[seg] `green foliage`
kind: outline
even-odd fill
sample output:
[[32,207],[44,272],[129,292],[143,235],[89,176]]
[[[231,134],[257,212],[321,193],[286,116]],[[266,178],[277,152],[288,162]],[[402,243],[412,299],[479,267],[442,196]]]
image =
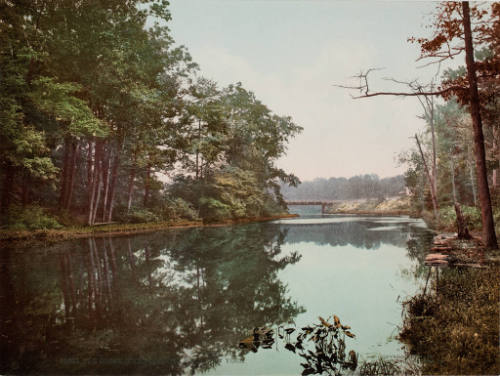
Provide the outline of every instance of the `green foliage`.
[[92,112],[86,102],[74,96],[75,93],[81,90],[81,86],[73,83],[57,83],[53,78],[47,77],[40,77],[31,82],[31,90],[29,96],[38,109],[53,117],[57,121],[67,124],[67,132],[74,136],[85,136],[104,137],[108,135],[109,131],[104,122],[96,117]]
[[47,214],[45,210],[39,206],[35,205],[25,207],[15,206],[14,205],[10,207],[2,226],[4,228],[12,230],[29,230],[52,229],[58,229],[62,227],[55,218],[48,214]]
[[[481,214],[479,209],[475,207],[467,206],[461,206],[462,213],[467,224],[470,230],[479,230],[481,227]],[[456,215],[455,210],[453,206],[448,206],[440,208],[440,220],[442,225],[449,228],[454,227],[456,222]]]
[[131,210],[120,217],[121,220],[127,223],[139,223],[158,222],[161,218],[156,214],[148,209],[142,208],[131,208]]
[[181,219],[194,220],[198,220],[199,218],[197,211],[187,202],[181,198],[168,197],[165,198],[159,214],[163,220],[172,220]]
[[200,215],[204,221],[209,223],[214,222],[220,221],[232,218],[232,209],[230,206],[223,203],[213,198],[202,197],[199,201],[200,209]]
[[[143,0],[97,2],[57,0],[39,3],[22,0],[13,5],[11,1],[0,5],[0,178],[13,186],[11,192],[0,192],[2,209],[20,201],[19,185],[50,181],[41,192],[22,188],[23,202],[38,201],[49,207],[57,207],[64,211],[84,211],[90,225],[97,218],[113,218],[113,206],[117,207],[115,219],[126,222],[151,222],[176,219],[198,220],[198,211],[208,221],[256,216],[283,210],[278,181],[296,185],[299,179],[275,166],[275,161],[285,153],[287,141],[302,130],[287,116],[277,116],[239,83],[220,89],[215,82],[194,75],[197,67],[184,47],[176,47],[165,22],[171,19],[167,0],[154,0],[145,4]],[[168,175],[177,167],[182,167],[181,176],[165,197],[160,174]],[[123,209],[130,198],[136,208],[129,212]]]
[[169,188],[169,194],[173,197],[180,197],[191,205],[195,210],[199,210],[199,216],[206,222],[215,222],[229,219],[248,218],[276,215],[285,211],[279,200],[260,182],[255,171],[245,170],[237,167],[227,166],[213,172],[209,177],[202,180],[179,176]]

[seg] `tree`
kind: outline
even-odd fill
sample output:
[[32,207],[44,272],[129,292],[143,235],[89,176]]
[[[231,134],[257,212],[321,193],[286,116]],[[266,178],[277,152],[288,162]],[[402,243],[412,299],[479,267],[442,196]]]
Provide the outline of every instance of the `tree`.
[[476,158],[476,167],[478,178],[478,187],[483,226],[483,239],[486,246],[494,249],[498,248],[492,211],[490,194],[488,184],[484,140],[480,110],[480,104],[476,71],[474,60],[474,51],[472,41],[472,36],[469,5],[469,2],[462,2],[463,19],[463,23],[466,57],[467,74],[469,83],[470,99],[470,111],[474,133],[474,142]]
[[[463,105],[467,103],[471,117],[474,133],[474,151],[476,164],[477,184],[482,217],[483,233],[483,243],[490,248],[498,248],[495,231],[488,181],[485,153],[484,138],[481,119],[481,102],[478,89],[478,80],[488,83],[497,82],[500,78],[500,56],[494,53],[499,50],[500,39],[498,35],[500,15],[500,6],[496,3],[491,5],[490,11],[476,4],[471,9],[468,2],[442,2],[437,8],[433,24],[434,34],[432,39],[424,38],[409,38],[409,41],[419,43],[421,47],[421,54],[420,59],[431,58],[435,62],[441,62],[464,53],[467,70],[467,77],[460,76],[453,80],[444,81],[441,86],[436,89],[414,92],[369,92],[368,75],[373,69],[361,73],[357,76],[361,82],[359,86],[340,86],[345,88],[358,89],[362,94],[356,98],[364,98],[385,95],[412,96],[424,97],[431,96],[442,96],[446,99],[455,95]],[[478,49],[482,47],[489,48],[493,53],[479,65],[474,62],[474,48]],[[471,15],[477,22],[472,31],[471,22]],[[476,35],[473,42],[473,31]]]

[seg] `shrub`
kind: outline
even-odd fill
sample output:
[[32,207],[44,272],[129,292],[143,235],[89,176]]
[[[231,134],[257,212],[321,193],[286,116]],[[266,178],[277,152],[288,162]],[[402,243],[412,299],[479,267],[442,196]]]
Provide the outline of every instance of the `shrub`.
[[129,223],[139,223],[156,222],[160,221],[160,217],[151,211],[147,209],[137,208],[132,208],[129,212],[122,217],[123,221]]
[[[477,230],[481,228],[481,214],[479,209],[475,207],[471,206],[467,206],[463,205],[461,208],[464,218],[470,230]],[[439,209],[441,224],[447,227],[455,227],[456,215],[455,210],[453,206],[449,206]]]
[[200,215],[203,219],[203,221],[208,223],[213,222],[219,221],[231,218],[231,207],[217,200],[212,198],[202,197],[200,200]]
[[10,207],[5,220],[3,227],[12,230],[28,230],[51,229],[58,229],[62,228],[61,224],[52,216],[46,213],[46,211],[41,207],[37,205],[25,206],[27,207],[14,206]]
[[173,220],[177,219],[198,220],[199,218],[197,211],[186,201],[181,198],[177,198],[167,197],[160,211],[160,215],[163,220]]

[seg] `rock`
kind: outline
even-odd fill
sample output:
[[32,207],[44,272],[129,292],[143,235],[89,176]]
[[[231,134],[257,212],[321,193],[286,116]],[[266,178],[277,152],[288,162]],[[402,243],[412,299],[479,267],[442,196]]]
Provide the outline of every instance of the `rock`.
[[456,238],[457,234],[455,233],[444,233],[442,234],[436,235],[433,240],[435,242],[441,242],[452,239]]
[[431,253],[426,256],[425,260],[425,264],[428,265],[440,265],[445,266],[443,265],[448,265],[448,258],[449,256],[444,254],[438,253]]
[[436,247],[433,247],[429,250],[434,252],[439,251],[437,252],[451,251],[452,249],[452,247],[444,246],[440,246]]
[[446,260],[448,257],[448,255],[446,255],[439,253],[431,253],[427,255],[425,260],[427,261],[434,260]]
[[448,247],[448,243],[446,242],[434,242],[433,245],[437,247],[442,246],[446,247],[447,245]]

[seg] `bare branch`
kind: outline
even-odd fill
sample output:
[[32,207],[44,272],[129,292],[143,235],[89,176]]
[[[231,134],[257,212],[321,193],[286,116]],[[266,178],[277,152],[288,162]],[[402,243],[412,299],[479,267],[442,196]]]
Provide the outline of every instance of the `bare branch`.
[[449,92],[453,90],[465,90],[467,89],[460,86],[453,86],[442,90],[427,92],[409,92],[411,93],[405,92],[378,92],[366,94],[361,96],[353,97],[353,99],[358,99],[379,96],[417,96],[415,97],[424,96],[436,96],[444,94]]
[[[434,78],[430,84],[423,85],[416,79],[412,81],[408,82],[403,81],[392,78],[382,78],[385,80],[408,86],[413,92],[377,92],[369,93],[368,76],[370,72],[383,69],[384,68],[372,68],[364,72],[362,71],[357,75],[351,77],[360,79],[360,84],[357,86],[334,84],[332,86],[350,90],[359,90],[361,95],[357,96],[351,95],[351,98],[356,99],[373,97],[378,96],[405,96],[424,97],[426,98],[426,102],[429,106],[431,105],[429,97],[441,95],[454,90],[465,90],[467,89],[460,86],[453,86],[439,90],[435,90]],[[425,108],[424,103],[419,99],[423,108]]]

